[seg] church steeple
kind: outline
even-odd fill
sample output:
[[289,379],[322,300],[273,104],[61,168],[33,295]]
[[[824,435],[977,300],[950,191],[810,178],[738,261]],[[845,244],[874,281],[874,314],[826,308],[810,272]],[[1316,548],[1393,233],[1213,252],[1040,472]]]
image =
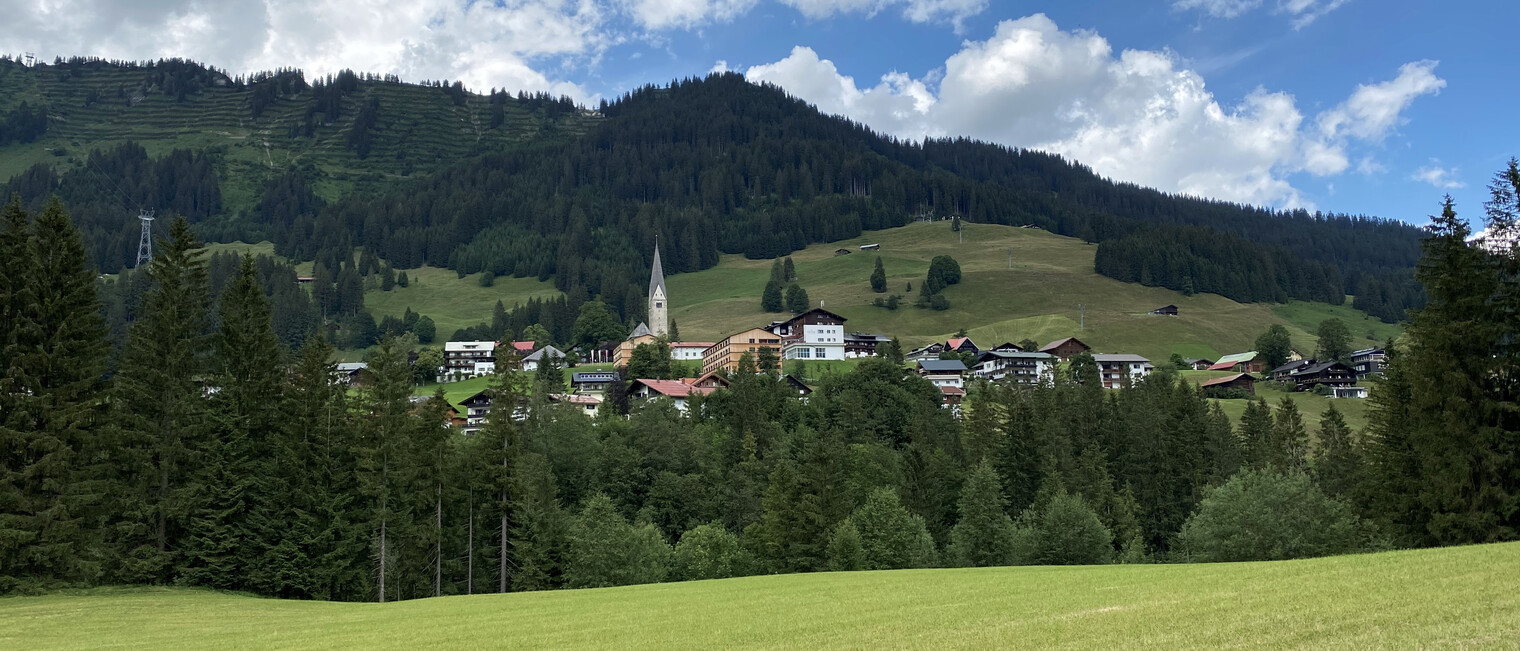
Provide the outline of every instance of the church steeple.
[[668,335],[668,298],[657,240],[656,242],[649,285],[648,304],[648,325],[651,332],[657,336]]

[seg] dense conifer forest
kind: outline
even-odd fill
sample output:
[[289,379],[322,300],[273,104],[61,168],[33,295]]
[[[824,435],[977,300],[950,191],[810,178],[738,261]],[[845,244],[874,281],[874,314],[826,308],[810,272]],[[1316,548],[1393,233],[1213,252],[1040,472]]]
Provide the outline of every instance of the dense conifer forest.
[[[919,219],[963,218],[970,222],[1030,225],[1099,244],[1096,271],[1116,279],[1190,292],[1215,292],[1242,302],[1300,299],[1337,303],[1354,294],[1357,307],[1391,322],[1424,300],[1412,275],[1421,231],[1401,223],[1366,217],[1269,210],[1164,193],[1108,180],[1059,156],[963,140],[900,141],[819,111],[779,90],[730,73],[646,87],[586,112],[564,99],[499,92],[476,96],[458,83],[423,83],[459,107],[475,102],[488,107],[485,129],[500,129],[508,107],[538,119],[535,136],[421,169],[407,161],[399,179],[363,178],[338,196],[318,191],[330,173],[313,164],[266,171],[253,196],[224,206],[221,186],[230,182],[217,150],[172,150],[154,157],[133,143],[77,154],[86,158],[69,166],[43,161],[7,183],[32,211],[57,193],[79,222],[95,265],[109,273],[129,262],[136,240],[136,206],[187,217],[201,236],[216,241],[271,239],[287,258],[324,261],[332,274],[356,246],[373,252],[397,270],[430,265],[552,280],[561,289],[603,299],[626,320],[634,320],[651,249],[658,236],[671,274],[712,267],[722,252],[763,259]],[[5,59],[5,74],[57,74],[61,84],[105,67],[142,77],[135,87],[114,89],[125,103],[153,92],[185,102],[198,93],[232,93],[256,122],[278,105],[292,116],[272,137],[308,140],[335,129],[354,169],[392,169],[371,156],[409,133],[407,107],[381,101],[376,90],[400,81],[348,72],[309,83],[299,71],[285,70],[236,78],[189,61],[127,63],[77,59],[29,70]],[[35,108],[14,119],[37,125]]]
[[[0,223],[0,593],[99,584],[194,585],[294,598],[381,601],[451,594],[600,586],[771,573],[916,567],[1267,560],[1399,547],[1490,542],[1520,538],[1520,455],[1513,413],[1517,259],[1511,244],[1474,245],[1450,202],[1425,241],[1417,278],[1431,298],[1390,353],[1386,380],[1375,385],[1370,428],[1353,433],[1332,406],[1312,432],[1290,398],[1273,407],[1258,399],[1235,425],[1191,383],[1166,369],[1118,390],[1102,390],[1097,365],[1083,354],[1044,385],[974,384],[961,413],[943,407],[937,387],[888,358],[826,377],[805,402],[761,360],[743,359],[730,388],[694,400],[686,414],[664,401],[608,400],[596,417],[550,402],[565,380],[553,363],[530,375],[503,370],[493,381],[490,420],[475,436],[447,428],[445,400],[412,398],[414,372],[403,347],[384,337],[358,389],[335,381],[327,343],[315,336],[295,348],[273,315],[266,281],[286,286],[287,269],[251,258],[208,261],[187,219],[175,220],[152,262],[114,374],[107,378],[108,326],[88,249],[60,200],[31,215],[11,201]],[[1487,223],[1502,235],[1520,224],[1520,168],[1513,162],[1494,179]]]

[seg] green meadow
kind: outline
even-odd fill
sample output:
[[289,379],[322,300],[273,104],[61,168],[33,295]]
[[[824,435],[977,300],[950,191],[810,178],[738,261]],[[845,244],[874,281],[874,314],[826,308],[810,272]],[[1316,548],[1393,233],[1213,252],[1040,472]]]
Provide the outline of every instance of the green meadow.
[[113,589],[0,599],[0,648],[49,649],[285,648],[290,649],[546,648],[691,649],[740,648],[1159,648],[1513,648],[1520,635],[1520,591],[1514,590],[1514,577],[1520,574],[1520,543],[1262,563],[953,569],[785,575],[601,589],[448,597],[384,604],[287,601],[180,588]]
[[[814,245],[792,254],[800,283],[814,303],[849,318],[848,330],[895,335],[910,347],[942,339],[964,329],[983,346],[1029,338],[1041,343],[1076,335],[1100,352],[1133,352],[1162,362],[1174,353],[1189,357],[1210,357],[1248,350],[1269,324],[1284,323],[1299,351],[1312,352],[1318,322],[1333,316],[1348,322],[1357,347],[1370,346],[1400,332],[1397,326],[1384,324],[1349,307],[1296,302],[1283,305],[1243,304],[1212,294],[1186,296],[1170,290],[1120,282],[1098,275],[1091,269],[1095,246],[1040,230],[968,223],[963,240],[944,223],[919,223],[835,243]],[[781,317],[760,310],[759,297],[769,276],[770,260],[750,260],[726,254],[712,270],[669,276],[674,318],[686,340],[710,341]],[[409,270],[414,286],[389,292],[368,291],[365,300],[377,317],[400,314],[408,307],[434,319],[441,338],[464,326],[489,321],[496,299],[508,305],[558,295],[552,284],[526,279],[497,278],[495,287],[482,289],[474,275],[460,280],[451,270]],[[931,258],[942,253],[953,256],[963,267],[963,281],[945,291],[953,307],[943,313],[911,306]],[[868,280],[878,253],[889,277],[889,293],[904,294],[903,306],[896,310],[875,307]],[[1179,317],[1152,316],[1148,312],[1169,303],[1180,306]],[[880,252],[860,251],[859,245],[880,243]],[[840,247],[853,253],[835,256]]]

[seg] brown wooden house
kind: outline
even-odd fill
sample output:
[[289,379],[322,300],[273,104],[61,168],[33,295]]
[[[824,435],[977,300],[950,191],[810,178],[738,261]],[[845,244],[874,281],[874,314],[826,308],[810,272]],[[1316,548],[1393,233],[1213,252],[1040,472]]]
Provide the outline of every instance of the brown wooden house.
[[1038,351],[1052,355],[1063,361],[1067,361],[1070,357],[1092,350],[1089,346],[1074,337],[1063,338],[1045,345]]

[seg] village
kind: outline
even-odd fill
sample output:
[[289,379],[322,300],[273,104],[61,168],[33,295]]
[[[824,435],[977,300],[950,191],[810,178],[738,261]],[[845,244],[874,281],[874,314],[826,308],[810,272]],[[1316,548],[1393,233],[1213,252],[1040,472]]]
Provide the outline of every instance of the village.
[[[820,307],[730,334],[718,341],[672,341],[669,323],[670,298],[656,247],[647,296],[647,321],[639,323],[624,340],[562,350],[548,343],[529,341],[449,341],[443,346],[444,364],[435,374],[444,383],[460,382],[508,371],[535,372],[544,364],[570,368],[568,391],[548,394],[549,401],[571,405],[595,416],[616,383],[632,403],[666,399],[681,413],[687,412],[695,398],[728,388],[732,376],[743,368],[773,372],[805,401],[813,389],[800,374],[783,371],[813,362],[833,363],[876,357],[892,358],[936,387],[941,392],[941,405],[958,416],[969,391],[978,382],[1031,385],[1052,381],[1058,370],[1080,356],[1092,359],[1104,390],[1130,386],[1161,368],[1211,372],[1197,381],[1204,396],[1224,399],[1253,397],[1258,382],[1272,381],[1292,392],[1315,392],[1328,398],[1363,399],[1369,394],[1362,380],[1382,375],[1386,355],[1382,347],[1352,351],[1348,361],[1313,359],[1291,350],[1287,362],[1272,369],[1261,351],[1248,351],[1212,359],[1177,357],[1157,361],[1133,353],[1097,351],[1074,335],[1040,345],[1030,340],[985,346],[964,335],[903,351],[892,335],[848,331],[845,317]],[[491,407],[491,389],[481,389],[451,404],[450,423],[469,435],[484,426]],[[635,352],[665,350],[681,378],[628,377]],[[361,384],[366,363],[340,363],[337,371],[352,384]],[[1157,317],[1177,317],[1180,309],[1169,304],[1150,312]]]

